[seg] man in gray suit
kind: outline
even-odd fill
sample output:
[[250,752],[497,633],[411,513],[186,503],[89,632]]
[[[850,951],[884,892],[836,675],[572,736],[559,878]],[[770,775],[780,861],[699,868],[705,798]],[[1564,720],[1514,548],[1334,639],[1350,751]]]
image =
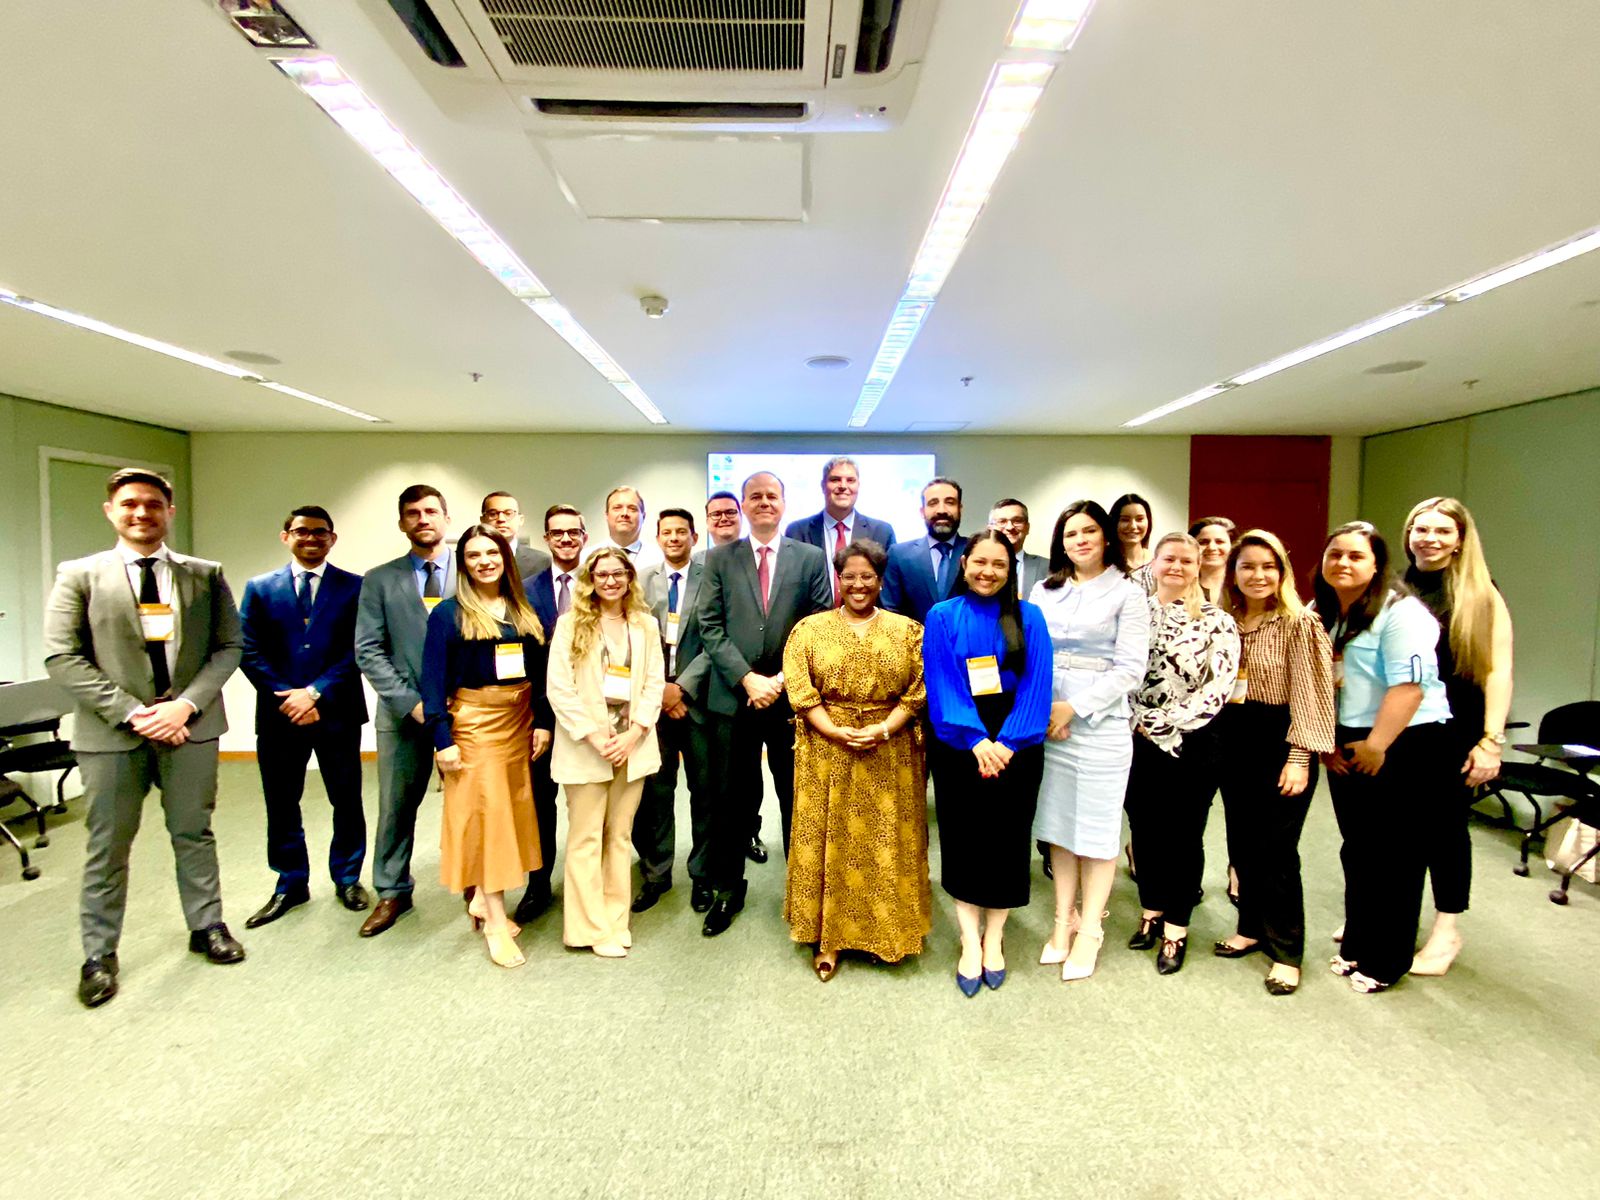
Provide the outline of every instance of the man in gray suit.
[[711,663],[705,689],[715,798],[712,806],[709,867],[716,894],[701,932],[714,937],[728,929],[745,901],[744,861],[754,815],[761,801],[760,764],[763,747],[779,803],[787,854],[793,789],[793,713],[784,690],[782,655],[786,640],[798,620],[832,606],[828,563],[820,549],[780,535],[785,498],[781,481],[772,473],[759,472],[746,479],[741,490],[751,536],[708,551],[695,613],[704,650]]
[[1007,497],[996,501],[990,511],[987,525],[1007,538],[1016,554],[1017,572],[1014,582],[1018,598],[1025,601],[1035,585],[1049,576],[1048,557],[1025,552],[1025,545],[1030,529],[1029,510],[1021,500]]
[[223,922],[217,855],[209,818],[215,806],[219,737],[228,729],[220,689],[241,663],[242,640],[239,616],[219,564],[174,553],[165,544],[174,508],[171,484],[155,472],[128,467],[109,477],[104,511],[119,535],[117,548],[61,564],[45,613],[46,672],[76,700],[72,741],[84,783],[88,844],[79,924],[86,958],[80,973],[79,999],[88,1008],[104,1003],[118,991],[118,952],[126,904],[129,854],[151,784],[158,786],[173,851],[191,950],[216,963],[237,963],[246,956]]
[[855,540],[872,540],[887,550],[895,544],[896,536],[892,525],[859,513],[855,508],[859,490],[859,471],[856,462],[847,456],[835,456],[825,463],[822,472],[823,511],[809,517],[794,521],[784,530],[787,536],[822,548],[830,563],[830,579],[836,605],[838,601],[838,578],[831,568],[835,555]]
[[666,508],[657,516],[657,542],[665,561],[640,573],[639,584],[661,628],[667,678],[660,719],[656,728],[663,766],[647,779],[633,826],[633,843],[639,856],[642,883],[631,910],[645,912],[671,887],[676,835],[675,804],[680,758],[690,790],[691,848],[687,866],[692,885],[691,908],[702,913],[709,909],[713,898],[707,863],[710,801],[702,693],[710,661],[703,655],[694,610],[703,571],[703,559],[692,556],[697,537],[692,513],[683,508]]
[[411,545],[407,553],[366,573],[363,580],[355,629],[355,654],[358,667],[376,692],[379,702],[376,720],[379,778],[379,821],[374,843],[373,885],[380,898],[358,932],[365,938],[381,934],[413,906],[410,867],[417,811],[433,776],[433,743],[424,719],[420,680],[428,614],[442,599],[455,595],[454,558],[444,540],[449,521],[445,501],[438,488],[416,483],[400,493],[398,526]]
[[551,558],[549,554],[521,541],[520,534],[525,519],[515,495],[502,490],[486,494],[481,504],[480,523],[499,532],[512,546],[518,578],[533,577],[551,566]]

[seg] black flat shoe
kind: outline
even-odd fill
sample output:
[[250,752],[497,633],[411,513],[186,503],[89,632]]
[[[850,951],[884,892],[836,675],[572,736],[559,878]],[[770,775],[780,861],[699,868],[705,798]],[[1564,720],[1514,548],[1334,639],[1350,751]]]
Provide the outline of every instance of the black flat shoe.
[[245,925],[247,929],[255,929],[280,919],[295,908],[305,904],[309,901],[309,893],[305,892],[283,893],[276,893],[259,909],[246,920]]
[[671,888],[670,883],[664,883],[644,881],[630,906],[632,913],[642,913],[653,907]]
[[85,1007],[92,1008],[106,1003],[117,994],[118,986],[117,977],[119,968],[115,953],[96,958],[91,958],[85,961],[81,969],[78,991],[78,998]]
[[1274,996],[1286,996],[1294,994],[1297,990],[1299,985],[1298,981],[1290,982],[1270,975],[1265,978],[1264,983],[1265,991]]
[[1259,940],[1245,947],[1236,947],[1225,941],[1219,941],[1214,944],[1213,951],[1214,956],[1221,958],[1233,959],[1242,958],[1263,950],[1263,943]]
[[692,884],[690,907],[696,913],[704,914],[710,909],[714,901],[715,893],[711,887],[701,882],[696,882]]
[[245,949],[231,934],[224,923],[218,922],[202,930],[190,931],[189,948],[191,952],[204,955],[210,962],[218,964],[229,964],[241,962],[245,957]]
[[336,894],[342,905],[349,911],[364,911],[370,907],[370,898],[368,892],[359,882],[336,885]]
[[759,864],[765,864],[769,859],[768,851],[760,836],[753,836],[745,854],[750,861]]
[[1156,971],[1163,976],[1178,973],[1183,966],[1186,954],[1187,936],[1177,939],[1168,939],[1163,936],[1159,953],[1156,958]]
[[1138,929],[1127,942],[1128,948],[1137,951],[1146,951],[1154,948],[1160,940],[1160,929],[1163,917],[1159,914],[1151,918],[1141,917]]

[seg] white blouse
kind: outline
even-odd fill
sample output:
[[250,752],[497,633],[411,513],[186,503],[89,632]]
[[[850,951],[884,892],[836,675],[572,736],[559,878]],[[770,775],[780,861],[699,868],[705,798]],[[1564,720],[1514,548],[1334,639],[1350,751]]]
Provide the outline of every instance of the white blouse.
[[1144,594],[1119,570],[1112,566],[1084,584],[1068,578],[1060,588],[1050,589],[1043,580],[1030,591],[1029,600],[1043,611],[1051,638],[1054,657],[1054,700],[1070,703],[1077,717],[1092,723],[1102,717],[1130,717],[1129,697],[1144,676],[1148,654],[1149,612]]

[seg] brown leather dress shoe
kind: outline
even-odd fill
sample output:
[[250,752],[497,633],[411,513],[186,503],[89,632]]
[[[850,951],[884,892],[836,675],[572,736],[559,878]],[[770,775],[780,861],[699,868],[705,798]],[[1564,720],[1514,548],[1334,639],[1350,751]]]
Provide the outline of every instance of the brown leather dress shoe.
[[371,913],[360,927],[359,933],[360,937],[372,937],[389,929],[399,917],[413,908],[413,902],[409,896],[380,898]]

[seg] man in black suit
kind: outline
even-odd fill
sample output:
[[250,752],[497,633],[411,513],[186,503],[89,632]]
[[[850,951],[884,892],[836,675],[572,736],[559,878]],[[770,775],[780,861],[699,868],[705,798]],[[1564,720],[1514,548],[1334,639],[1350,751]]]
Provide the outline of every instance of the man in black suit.
[[[558,618],[570,609],[576,577],[587,541],[585,522],[581,511],[572,505],[559,503],[549,507],[544,514],[544,538],[550,552],[548,565],[522,579],[524,590],[544,630],[548,644]],[[548,908],[552,900],[552,867],[555,856],[559,786],[551,779],[551,754],[544,754],[532,761],[531,770],[535,814],[541,847],[545,848],[542,865],[529,873],[526,890],[512,917],[517,924],[529,924]]]
[[1007,538],[1015,552],[1017,567],[1013,588],[1019,599],[1024,600],[1035,585],[1049,576],[1048,557],[1025,552],[1025,545],[1030,529],[1029,509],[1018,499],[1008,497],[996,501],[990,510],[988,525]]
[[859,491],[859,470],[854,460],[846,456],[834,456],[823,466],[822,474],[823,512],[790,523],[785,532],[788,537],[822,548],[830,563],[830,585],[833,589],[834,603],[838,603],[838,574],[831,569],[834,556],[855,540],[862,539],[874,541],[886,550],[895,544],[895,534],[892,525],[857,512],[855,507]]
[[550,565],[550,555],[519,541],[524,518],[516,497],[505,491],[494,491],[485,496],[481,504],[480,523],[494,529],[507,539],[512,547],[517,575],[524,578],[536,574]]
[[927,611],[949,597],[959,573],[959,562],[967,541],[958,533],[962,512],[962,491],[959,483],[945,477],[936,477],[923,487],[921,512],[928,535],[890,548],[880,600],[882,607],[925,623]]
[[308,762],[313,753],[333,812],[333,832],[327,864],[339,900],[351,911],[367,910],[370,901],[359,880],[367,846],[361,787],[360,740],[368,715],[354,654],[354,635],[362,578],[326,562],[337,539],[330,514],[318,505],[294,508],[279,537],[293,557],[289,566],[249,579],[242,594],[243,670],[256,690],[257,758],[267,813],[268,864],[279,876],[273,896],[245,922],[252,929],[276,920],[308,900],[310,868],[300,806]]
[[702,927],[706,937],[723,933],[745,905],[744,861],[754,813],[760,804],[759,769],[763,746],[779,803],[787,853],[793,790],[793,713],[784,691],[781,655],[790,632],[798,621],[833,604],[827,562],[820,549],[779,535],[784,508],[783,483],[772,473],[759,472],[746,479],[741,490],[751,536],[708,551],[695,610],[704,651],[712,665],[706,681],[707,732],[716,791],[711,813],[709,874],[716,895]]

